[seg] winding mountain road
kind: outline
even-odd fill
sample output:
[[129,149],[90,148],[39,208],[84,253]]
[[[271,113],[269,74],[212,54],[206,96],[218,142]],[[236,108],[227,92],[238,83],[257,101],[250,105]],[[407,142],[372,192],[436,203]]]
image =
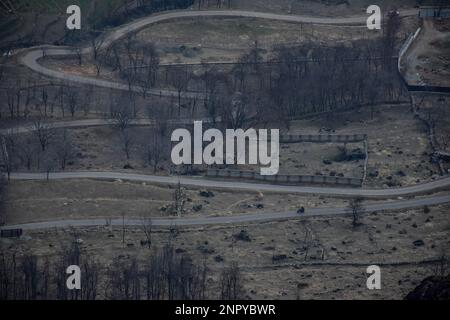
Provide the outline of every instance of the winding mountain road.
[[[160,176],[115,172],[56,172],[50,174],[49,179],[116,179],[164,184],[175,184],[179,182],[186,186],[240,190],[255,190],[267,192],[280,192],[346,197],[360,197],[375,199],[390,199],[429,193],[450,188],[450,177],[446,177],[429,182],[400,188],[380,189],[372,189],[274,185],[270,184],[215,180],[209,180],[201,177],[173,176]],[[367,15],[355,17],[337,18],[330,18],[289,15],[242,11],[176,11],[143,18],[109,31],[101,40],[102,48],[107,46],[131,32],[135,32],[151,24],[174,19],[200,17],[247,17],[314,24],[339,25],[358,27],[365,26]],[[20,58],[22,63],[31,69],[43,75],[68,81],[120,90],[130,90],[127,84],[70,74],[48,68],[39,64],[38,60],[44,56],[60,56],[77,54],[76,48],[43,46],[29,49]],[[300,216],[295,212],[269,212],[265,213],[193,218],[153,219],[151,223],[155,226],[188,226],[255,222],[295,218]],[[393,210],[450,203],[450,195],[443,195],[392,201],[388,200],[365,206],[367,211]],[[99,226],[106,225],[106,219],[81,219],[77,220],[63,220],[28,223],[17,225],[9,225],[1,228],[41,229],[45,228],[79,226]],[[86,120],[59,122],[56,127],[68,127],[106,125],[111,124],[109,120],[92,119]],[[347,208],[307,208],[307,212],[301,216],[314,216],[343,214],[347,213]],[[46,180],[46,173],[11,173],[11,179],[18,180]],[[112,219],[109,223],[113,225],[120,225],[137,226],[142,224],[141,219]],[[165,96],[172,96],[178,94],[174,91],[168,90],[150,90],[150,94]],[[402,17],[416,15],[417,9],[400,11]],[[22,126],[12,130],[16,133],[29,132],[33,129]],[[186,92],[183,97],[198,97],[198,93]],[[85,48],[80,51],[84,54],[91,52],[91,48]],[[143,125],[153,124],[152,120],[142,120]],[[140,91],[137,86],[130,89]]]
[[[149,25],[174,19],[202,17],[245,17],[265,19],[311,24],[334,25],[361,27],[366,27],[366,22],[368,15],[339,18],[315,17],[295,15],[286,15],[269,13],[235,10],[222,10],[218,11],[176,11],[153,15],[134,21],[111,30],[99,39],[99,49],[109,46],[115,41],[127,35],[128,33],[135,32]],[[87,54],[93,50],[90,46],[77,51],[77,49],[68,47],[41,46],[32,48],[21,56],[20,61],[30,69],[47,76],[67,81],[119,90],[132,90],[137,92],[141,92],[142,88],[122,83],[70,74],[48,68],[40,64],[38,60],[45,56],[58,56],[75,55],[80,53]],[[169,90],[150,89],[145,93],[160,96],[174,96],[178,95],[177,91]],[[202,98],[203,94],[195,92],[184,92],[181,97],[188,98]],[[408,9],[400,12],[400,16],[404,17],[417,15],[417,9]]]

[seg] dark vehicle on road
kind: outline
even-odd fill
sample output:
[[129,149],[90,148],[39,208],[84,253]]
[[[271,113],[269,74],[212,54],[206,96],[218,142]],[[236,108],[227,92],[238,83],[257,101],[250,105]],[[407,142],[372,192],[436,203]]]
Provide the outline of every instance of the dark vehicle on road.
[[298,215],[299,214],[303,214],[305,212],[305,208],[303,206],[297,210]]

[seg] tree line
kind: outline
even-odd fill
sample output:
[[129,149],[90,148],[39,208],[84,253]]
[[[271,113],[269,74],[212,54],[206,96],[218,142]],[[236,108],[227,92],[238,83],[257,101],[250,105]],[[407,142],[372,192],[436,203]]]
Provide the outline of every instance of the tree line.
[[[213,276],[205,261],[197,265],[187,253],[179,254],[170,242],[161,247],[149,249],[149,253],[142,261],[133,256],[129,257],[119,256],[114,258],[106,265],[101,264],[98,259],[84,249],[77,238],[69,245],[63,246],[51,256],[39,257],[29,252],[21,253],[17,250],[0,248],[0,300],[7,300],[23,299],[27,300],[46,299],[71,300],[92,300],[101,299],[124,300],[162,300],[221,299],[231,300],[244,298],[243,279],[239,266],[235,263],[230,263],[219,272],[217,284],[211,284]],[[81,290],[67,290],[66,282],[68,275],[65,269],[70,265],[76,265],[80,267],[81,273]]]

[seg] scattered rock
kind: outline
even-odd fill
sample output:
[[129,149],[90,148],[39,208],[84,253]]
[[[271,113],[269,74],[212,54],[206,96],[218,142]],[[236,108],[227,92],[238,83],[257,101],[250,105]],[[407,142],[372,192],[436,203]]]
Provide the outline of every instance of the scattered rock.
[[304,289],[310,286],[309,285],[308,283],[298,283],[297,286],[298,289]]
[[277,255],[273,255],[272,260],[273,262],[282,261],[287,259],[287,255],[283,254],[279,254]]
[[251,240],[246,230],[241,230],[240,232],[232,236],[237,240],[249,242],[251,241]]
[[203,197],[207,197],[208,198],[213,197],[215,196],[213,192],[212,191],[204,190],[200,190],[199,195]]
[[403,177],[407,176],[406,175],[402,170],[398,170],[396,173],[396,175]]
[[210,248],[208,245],[202,244],[203,245],[199,245],[197,248],[201,253],[206,254],[211,254],[215,252],[214,249]]

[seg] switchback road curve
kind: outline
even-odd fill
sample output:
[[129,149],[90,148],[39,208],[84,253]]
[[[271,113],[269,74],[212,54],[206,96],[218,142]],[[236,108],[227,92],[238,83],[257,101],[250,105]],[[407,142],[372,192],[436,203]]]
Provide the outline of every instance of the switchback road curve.
[[[102,38],[100,48],[106,47],[129,33],[137,31],[149,25],[173,19],[201,17],[246,17],[275,20],[300,23],[330,25],[335,25],[365,27],[368,15],[338,18],[317,17],[294,15],[286,15],[269,13],[235,10],[219,11],[177,11],[153,15],[134,21],[116,28],[106,33]],[[42,46],[29,49],[21,56],[20,61],[30,69],[41,74],[66,81],[120,90],[131,90],[139,92],[143,90],[136,86],[129,86],[128,84],[93,78],[70,74],[48,68],[39,64],[38,60],[45,56],[59,56],[74,55],[79,53],[78,49],[67,47]],[[179,94],[176,91],[170,90],[150,89],[146,94],[161,96],[175,96]],[[203,94],[192,92],[185,92],[181,95],[185,98],[203,98]],[[400,12],[400,16],[405,17],[417,14],[417,9],[408,9]],[[88,47],[81,49],[81,53],[88,54],[92,48]]]
[[[446,177],[429,182],[408,187],[385,189],[362,189],[298,186],[276,185],[230,181],[210,180],[198,177],[153,176],[127,173],[109,172],[59,172],[50,174],[50,179],[75,179],[79,178],[96,179],[117,179],[165,184],[175,184],[179,182],[184,185],[189,186],[208,188],[222,188],[265,191],[350,197],[381,198],[385,199],[429,193],[448,188],[450,184],[450,178]],[[360,27],[365,26],[367,15],[355,17],[337,18],[326,18],[241,11],[177,11],[146,17],[132,22],[112,30],[103,37],[102,48],[107,46],[131,32],[135,32],[151,24],[172,19],[199,17],[247,17],[314,24],[337,25]],[[77,54],[76,49],[67,47],[44,46],[28,49],[21,57],[21,62],[31,69],[44,75],[62,80],[121,90],[130,90],[128,84],[68,74],[39,65],[38,60],[44,56],[60,56]],[[264,221],[293,218],[298,216],[296,212],[276,212],[272,213],[251,214],[222,217],[188,218],[170,219],[153,219],[152,224],[156,226],[220,224],[227,223],[242,223],[256,221]],[[450,195],[411,199],[396,201],[389,201],[366,206],[367,211],[393,210],[448,203],[450,202]],[[3,227],[7,228],[20,227],[24,229],[34,229],[56,227],[83,226],[92,226],[105,225],[105,219],[88,219],[86,220],[67,220],[32,223]],[[306,216],[342,214],[347,212],[347,208],[316,208],[307,210]],[[46,180],[46,174],[40,173],[13,173],[10,178],[18,180]],[[149,94],[165,96],[175,96],[177,92],[169,90],[159,90],[152,89]],[[143,223],[138,219],[125,219],[125,225],[139,225]],[[404,17],[418,14],[416,9],[399,12]],[[106,125],[104,121],[92,120],[96,123],[81,123],[78,125]],[[182,96],[198,98],[198,93],[187,92]],[[122,219],[111,219],[111,225],[123,224]],[[81,53],[86,54],[90,52],[91,48],[84,48]],[[139,87],[131,87],[132,90],[140,91]]]

